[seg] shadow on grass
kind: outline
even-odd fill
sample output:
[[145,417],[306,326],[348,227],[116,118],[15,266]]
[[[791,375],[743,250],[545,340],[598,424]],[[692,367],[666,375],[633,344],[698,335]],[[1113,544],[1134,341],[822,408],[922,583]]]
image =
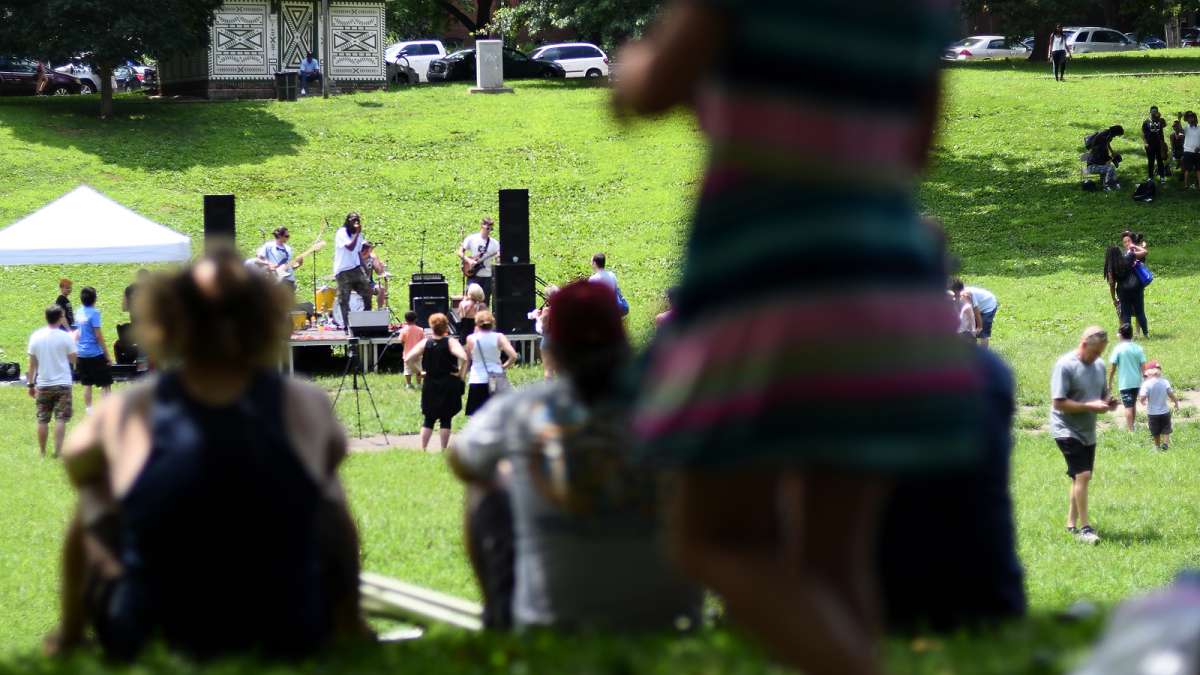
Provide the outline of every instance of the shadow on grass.
[[243,101],[181,105],[124,96],[114,100],[114,116],[108,120],[98,119],[99,102],[96,97],[66,97],[9,99],[0,104],[0,121],[20,141],[35,146],[73,150],[92,155],[107,163],[134,169],[178,171],[194,167],[219,167],[261,162],[269,157],[295,155],[306,142],[293,126],[270,112],[266,101]]
[[1150,264],[1160,278],[1192,276],[1195,272],[1194,257],[1200,249],[1200,234],[1191,225],[1200,195],[1185,192],[1171,183],[1152,204],[1139,204],[1131,199],[1134,185],[1145,177],[1145,161],[1130,150],[1118,173],[1123,189],[1109,193],[1091,193],[1081,190],[1080,146],[1067,142],[1047,153],[1028,155],[1000,153],[964,155],[938,149],[919,194],[922,209],[944,222],[952,252],[970,263],[961,270],[963,274],[1026,277],[1072,272],[1094,277],[1097,287],[1107,292],[1102,276],[1105,247],[1118,244],[1119,233],[1126,229],[1145,232],[1152,245]]
[[1148,544],[1160,541],[1164,538],[1157,529],[1151,528],[1144,528],[1136,531],[1127,531],[1107,529],[1102,534],[1104,542],[1116,543],[1126,545]]

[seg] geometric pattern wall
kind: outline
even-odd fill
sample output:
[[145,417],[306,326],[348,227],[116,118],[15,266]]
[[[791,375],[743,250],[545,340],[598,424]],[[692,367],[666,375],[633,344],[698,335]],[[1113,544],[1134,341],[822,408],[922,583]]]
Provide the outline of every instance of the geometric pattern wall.
[[383,60],[385,21],[385,8],[382,2],[343,3],[331,4],[332,64],[330,73],[334,79],[379,80],[387,79]]
[[297,70],[303,60],[310,51],[320,60],[315,44],[316,26],[316,7],[314,2],[285,2],[280,5],[279,22],[280,26],[279,51],[279,70]]
[[270,15],[268,2],[257,0],[225,0],[224,4],[215,12],[209,52],[209,75],[215,79],[267,79],[272,77],[268,26]]

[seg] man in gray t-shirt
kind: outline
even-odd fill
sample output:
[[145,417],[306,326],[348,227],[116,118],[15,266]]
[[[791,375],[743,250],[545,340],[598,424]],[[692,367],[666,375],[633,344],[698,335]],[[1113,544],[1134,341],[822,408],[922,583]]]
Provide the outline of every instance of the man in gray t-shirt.
[[[702,594],[673,570],[666,558],[656,510],[655,476],[631,465],[624,456],[630,446],[628,413],[612,404],[583,404],[566,377],[495,397],[473,417],[452,448],[450,463],[460,477],[477,487],[501,485],[510,503],[515,548],[512,620],[517,627],[543,626],[629,630],[671,628],[683,617],[693,625],[698,621]],[[493,563],[474,561],[487,598]],[[505,544],[487,541],[482,533],[467,533],[485,549]],[[494,616],[494,607],[486,607],[488,616]]]
[[1117,405],[1116,399],[1110,397],[1106,384],[1105,364],[1100,357],[1108,345],[1107,333],[1101,328],[1092,326],[1084,331],[1078,348],[1060,357],[1054,366],[1051,377],[1051,397],[1050,430],[1067,463],[1067,475],[1072,481],[1069,495],[1069,508],[1066,527],[1068,531],[1086,543],[1097,543],[1099,539],[1088,518],[1088,487],[1094,466],[1096,443],[1096,414],[1114,410]]

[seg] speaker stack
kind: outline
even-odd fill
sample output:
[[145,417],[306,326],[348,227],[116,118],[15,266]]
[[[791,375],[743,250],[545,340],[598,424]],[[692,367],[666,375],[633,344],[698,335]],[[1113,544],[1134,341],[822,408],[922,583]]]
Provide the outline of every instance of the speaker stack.
[[496,320],[496,331],[510,335],[534,333],[533,321],[527,316],[535,308],[535,266],[530,262],[529,247],[529,194],[527,189],[507,189],[499,192],[499,216],[501,261],[493,267],[493,308]]

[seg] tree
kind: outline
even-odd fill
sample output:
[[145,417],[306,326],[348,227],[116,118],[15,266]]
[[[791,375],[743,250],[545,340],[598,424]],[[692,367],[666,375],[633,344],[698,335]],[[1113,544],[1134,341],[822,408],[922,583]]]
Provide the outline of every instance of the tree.
[[664,4],[663,0],[526,0],[516,5],[497,10],[493,30],[513,37],[523,29],[533,34],[552,28],[565,28],[574,30],[584,39],[613,48],[627,40],[641,35],[652,22]]
[[485,33],[492,20],[497,0],[389,0],[387,7],[389,31],[393,36],[401,38],[435,34],[446,27],[448,20],[452,19],[463,26],[471,34]]
[[158,0],[149,4],[142,0],[0,0],[0,42],[9,51],[18,51],[51,61],[59,61],[83,53],[93,63],[101,78],[101,117],[106,118],[112,115],[112,71],[128,59],[146,54],[160,56],[207,47],[214,11],[222,4],[222,0]]

